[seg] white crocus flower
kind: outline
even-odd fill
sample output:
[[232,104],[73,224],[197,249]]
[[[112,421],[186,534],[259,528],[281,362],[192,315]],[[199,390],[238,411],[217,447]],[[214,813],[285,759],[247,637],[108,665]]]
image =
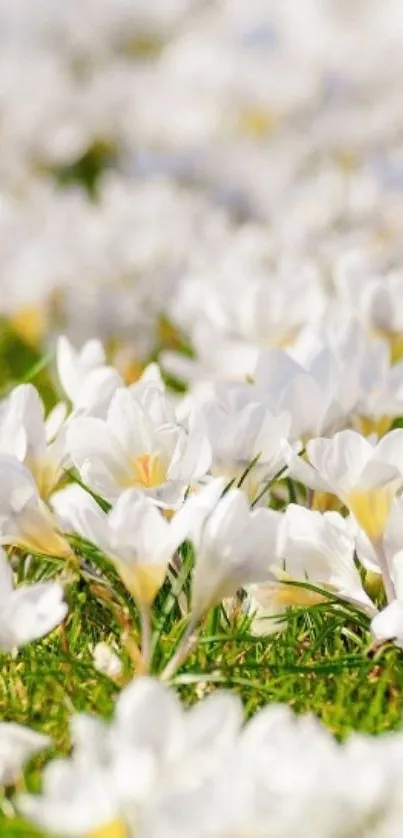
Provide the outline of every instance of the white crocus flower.
[[[401,552],[403,545],[403,497],[400,495],[395,498],[392,505],[387,525],[383,539],[383,553],[390,569],[396,555]],[[357,556],[360,562],[367,571],[378,574],[382,574],[382,569],[379,563],[379,557],[376,550],[368,537],[352,518],[350,520],[350,526],[355,538]]]
[[85,343],[81,350],[76,350],[66,336],[59,336],[57,343],[57,351],[56,355],[57,369],[59,379],[64,392],[73,404],[76,402],[83,382],[92,371],[105,365],[106,358],[102,343],[98,340],[90,340]]
[[66,336],[62,336],[58,339],[57,348],[57,371],[63,389],[73,407],[72,416],[94,416],[104,418],[113,396],[118,388],[123,387],[123,382],[118,372],[112,367],[106,365],[106,356],[101,342],[97,340],[90,340],[86,342],[80,351],[76,351]]
[[161,507],[171,507],[180,503],[188,486],[206,473],[211,463],[211,451],[208,441],[197,428],[186,431],[176,423],[161,422],[161,391],[158,386],[145,382],[138,398],[135,390],[121,389],[116,392],[109,407],[106,420],[87,418],[73,420],[67,433],[67,447],[83,481],[99,494],[111,501],[116,500],[123,491],[130,487],[141,489]]
[[236,838],[269,836],[312,838],[344,838],[348,836],[398,836],[402,816],[401,733],[373,738],[357,733],[341,744],[312,716],[295,716],[288,707],[270,704],[242,726],[242,709],[234,695],[217,692],[190,709],[183,709],[175,694],[149,678],[137,678],[118,695],[114,721],[109,725],[83,714],[72,720],[72,756],[50,762],[45,770],[41,795],[20,795],[16,802],[23,814],[43,830],[70,838],[168,838]]
[[42,796],[21,795],[19,803],[23,813],[43,829],[71,838],[89,836],[101,838],[130,838],[133,834],[147,835],[156,814],[184,794],[192,795],[213,775],[218,759],[230,749],[238,734],[242,721],[242,709],[237,699],[230,695],[216,693],[189,710],[182,708],[175,694],[156,681],[143,677],[132,681],[121,693],[117,701],[114,721],[110,726],[84,715],[75,717],[72,724],[73,752],[72,757],[50,763],[45,770]]
[[263,485],[277,474],[285,464],[282,442],[289,437],[291,418],[286,412],[276,417],[261,405],[252,402],[239,410],[228,411],[215,401],[205,407],[201,414],[212,450],[213,465],[211,470],[214,475],[225,477],[228,482],[232,480],[239,482],[254,460],[256,461],[243,480],[242,487],[252,502],[257,497]]
[[251,600],[249,606],[250,613],[254,613],[252,629],[257,634],[265,634],[277,630],[287,624],[279,618],[287,607],[310,605],[322,600],[322,595],[307,588],[284,583],[291,582],[307,583],[335,594],[372,615],[376,610],[372,602],[362,587],[360,576],[354,562],[355,539],[341,515],[331,512],[323,514],[290,503],[283,517],[279,550],[279,562],[277,568],[271,566],[277,580],[250,587]]
[[140,492],[133,489],[125,490],[109,513],[105,513],[91,496],[78,486],[70,486],[53,497],[53,505],[64,530],[74,531],[100,548],[113,562],[125,585],[139,604],[147,606],[151,605],[164,581],[169,563],[186,534],[180,519],[176,516],[169,522],[165,519],[154,503]]
[[26,465],[34,477],[41,497],[46,500],[56,486],[63,474],[63,467],[66,463],[65,444],[65,430],[64,421],[67,410],[63,404],[58,405],[45,422],[43,403],[35,387],[30,384],[24,384],[15,388],[6,402],[0,422],[0,450],[2,454],[14,455]]
[[6,722],[0,722],[0,786],[15,784],[21,773],[24,763],[34,755],[50,745],[50,739],[46,736],[38,733],[26,727],[17,724]]
[[210,607],[235,594],[238,589],[250,583],[262,581],[271,577],[271,564],[277,560],[277,544],[281,514],[269,509],[256,509],[251,512],[246,495],[241,490],[231,489],[220,499],[225,482],[219,478],[186,502],[178,514],[180,527],[195,547],[196,555],[192,584],[192,604],[193,620],[197,619]]
[[374,617],[371,623],[371,632],[375,640],[379,642],[388,641],[393,641],[403,649],[403,550],[397,551],[389,561],[390,573],[393,584],[396,598],[391,602]]
[[39,497],[34,479],[28,469],[14,457],[4,455],[0,455],[0,544],[16,546],[33,553],[65,558],[72,554],[71,549],[59,530],[57,523],[46,504]]
[[350,510],[357,522],[373,543],[379,543],[385,534],[393,502],[397,492],[403,483],[403,430],[397,429],[387,434],[378,442],[366,439],[358,433],[350,430],[341,431],[332,438],[320,438],[309,441],[306,449],[307,461],[296,455],[294,451],[288,450],[287,457],[291,476],[313,490],[329,492],[336,495]]
[[288,412],[292,418],[292,437],[297,438],[308,438],[324,433],[331,432],[345,424],[354,410],[360,395],[359,372],[354,366],[341,365],[332,351],[325,346],[303,367],[284,350],[273,348],[262,351],[257,362],[255,373],[255,384],[261,400],[274,413]]
[[0,652],[9,652],[24,645],[33,640],[43,637],[55,628],[65,617],[67,613],[67,605],[63,601],[63,587],[56,582],[44,582],[24,586],[14,589],[13,574],[11,567],[4,552],[0,550]]

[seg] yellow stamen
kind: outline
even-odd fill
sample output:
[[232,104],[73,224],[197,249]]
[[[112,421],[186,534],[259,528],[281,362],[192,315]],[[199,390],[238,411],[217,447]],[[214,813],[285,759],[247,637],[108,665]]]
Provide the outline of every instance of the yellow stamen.
[[242,132],[254,138],[258,139],[263,138],[271,133],[279,122],[275,115],[265,108],[254,107],[244,107],[239,114],[239,127]]
[[144,489],[153,488],[160,485],[166,481],[166,466],[158,455],[152,455],[144,453],[131,462],[131,473],[129,477],[124,477],[122,481],[122,486],[129,487],[134,487]]
[[390,429],[393,420],[387,416],[383,416],[376,418],[371,418],[363,416],[358,419],[358,429],[363,435],[368,436],[375,434],[380,437],[387,433]]

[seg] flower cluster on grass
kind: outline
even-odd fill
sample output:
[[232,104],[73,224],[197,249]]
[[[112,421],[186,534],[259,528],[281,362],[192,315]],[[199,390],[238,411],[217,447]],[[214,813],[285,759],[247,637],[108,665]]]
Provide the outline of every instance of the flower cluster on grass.
[[[13,690],[24,709],[29,685],[38,677],[22,657],[32,648],[46,671],[49,649],[55,650],[69,689],[62,698],[72,722],[52,738],[58,698],[44,685],[41,695],[50,723],[44,725],[38,706],[22,725],[0,704],[0,833],[89,838],[399,838],[403,829],[403,733],[390,731],[387,718],[377,739],[354,731],[342,743],[316,719],[277,702],[244,708],[233,690],[248,683],[246,643],[288,649],[291,622],[317,614],[331,615],[315,642],[309,627],[292,642],[316,646],[338,632],[341,667],[344,645],[369,661],[392,651],[402,671],[403,627],[403,111],[403,8],[401,0],[256,0],[64,0],[0,0],[0,661],[15,663]],[[85,609],[96,618],[83,639],[84,655],[92,657],[90,683],[106,682],[115,692],[113,716],[78,696],[80,675],[69,669]],[[211,651],[216,638],[237,642],[232,691],[221,689],[223,661]],[[202,671],[193,668],[194,655],[201,649]],[[379,691],[376,712],[385,712]]]

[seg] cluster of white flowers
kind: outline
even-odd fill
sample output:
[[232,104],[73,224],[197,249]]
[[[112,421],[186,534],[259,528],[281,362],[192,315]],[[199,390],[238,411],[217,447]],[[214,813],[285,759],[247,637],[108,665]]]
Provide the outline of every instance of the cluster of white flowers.
[[[11,316],[17,329],[34,341],[62,330],[79,343],[91,336],[117,340],[122,367],[144,362],[157,341],[161,314],[189,333],[197,353],[198,375],[221,368],[227,375],[251,370],[259,346],[293,340],[303,327],[355,314],[366,326],[398,333],[402,327],[401,284],[403,111],[400,94],[402,66],[403,18],[400,0],[303,1],[263,0],[248,5],[240,0],[90,0],[61,3],[50,0],[2,0],[0,7],[0,184],[1,313]],[[79,181],[96,178],[96,200]]]
[[[32,383],[18,383],[0,402],[0,654],[9,654],[44,637],[64,621],[69,609],[63,597],[69,574],[103,574],[79,552],[83,544],[96,551],[138,613],[141,630],[138,670],[153,673],[152,610],[162,588],[177,593],[185,555],[191,554],[190,592],[179,605],[186,627],[159,680],[140,676],[120,692],[113,725],[80,715],[72,721],[73,754],[46,768],[42,795],[17,797],[21,811],[43,829],[72,838],[365,838],[399,838],[403,816],[402,733],[372,739],[357,735],[341,746],[311,718],[296,719],[286,708],[268,707],[243,727],[241,708],[232,696],[218,693],[186,711],[167,685],[191,653],[208,610],[221,605],[243,616],[256,636],[281,633],[293,608],[340,602],[368,626],[368,644],[403,643],[403,107],[403,6],[400,0],[255,0],[0,0],[0,315],[27,346],[56,355],[51,377],[59,401],[47,416],[41,393]],[[26,759],[50,743],[46,737],[5,721],[0,727],[0,786],[14,784]],[[101,640],[94,649],[94,667],[122,685],[120,652]],[[29,577],[43,561],[47,574]]]
[[403,734],[385,735],[377,739],[355,734],[342,746],[310,716],[297,718],[286,706],[270,705],[243,726],[242,706],[232,694],[217,692],[185,711],[172,691],[151,679],[143,678],[131,683],[118,697],[114,722],[108,725],[92,717],[78,714],[72,721],[73,752],[70,758],[50,763],[45,772],[42,796],[20,796],[19,807],[40,827],[67,838],[209,838],[293,838],[331,838],[398,838],[403,815],[402,771]]

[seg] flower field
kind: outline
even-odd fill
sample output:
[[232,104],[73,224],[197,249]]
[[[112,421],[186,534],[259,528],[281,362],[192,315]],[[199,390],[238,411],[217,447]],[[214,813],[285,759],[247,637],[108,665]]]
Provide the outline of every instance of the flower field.
[[400,0],[40,0],[0,0],[0,836],[6,838],[402,838],[403,825],[403,6]]

